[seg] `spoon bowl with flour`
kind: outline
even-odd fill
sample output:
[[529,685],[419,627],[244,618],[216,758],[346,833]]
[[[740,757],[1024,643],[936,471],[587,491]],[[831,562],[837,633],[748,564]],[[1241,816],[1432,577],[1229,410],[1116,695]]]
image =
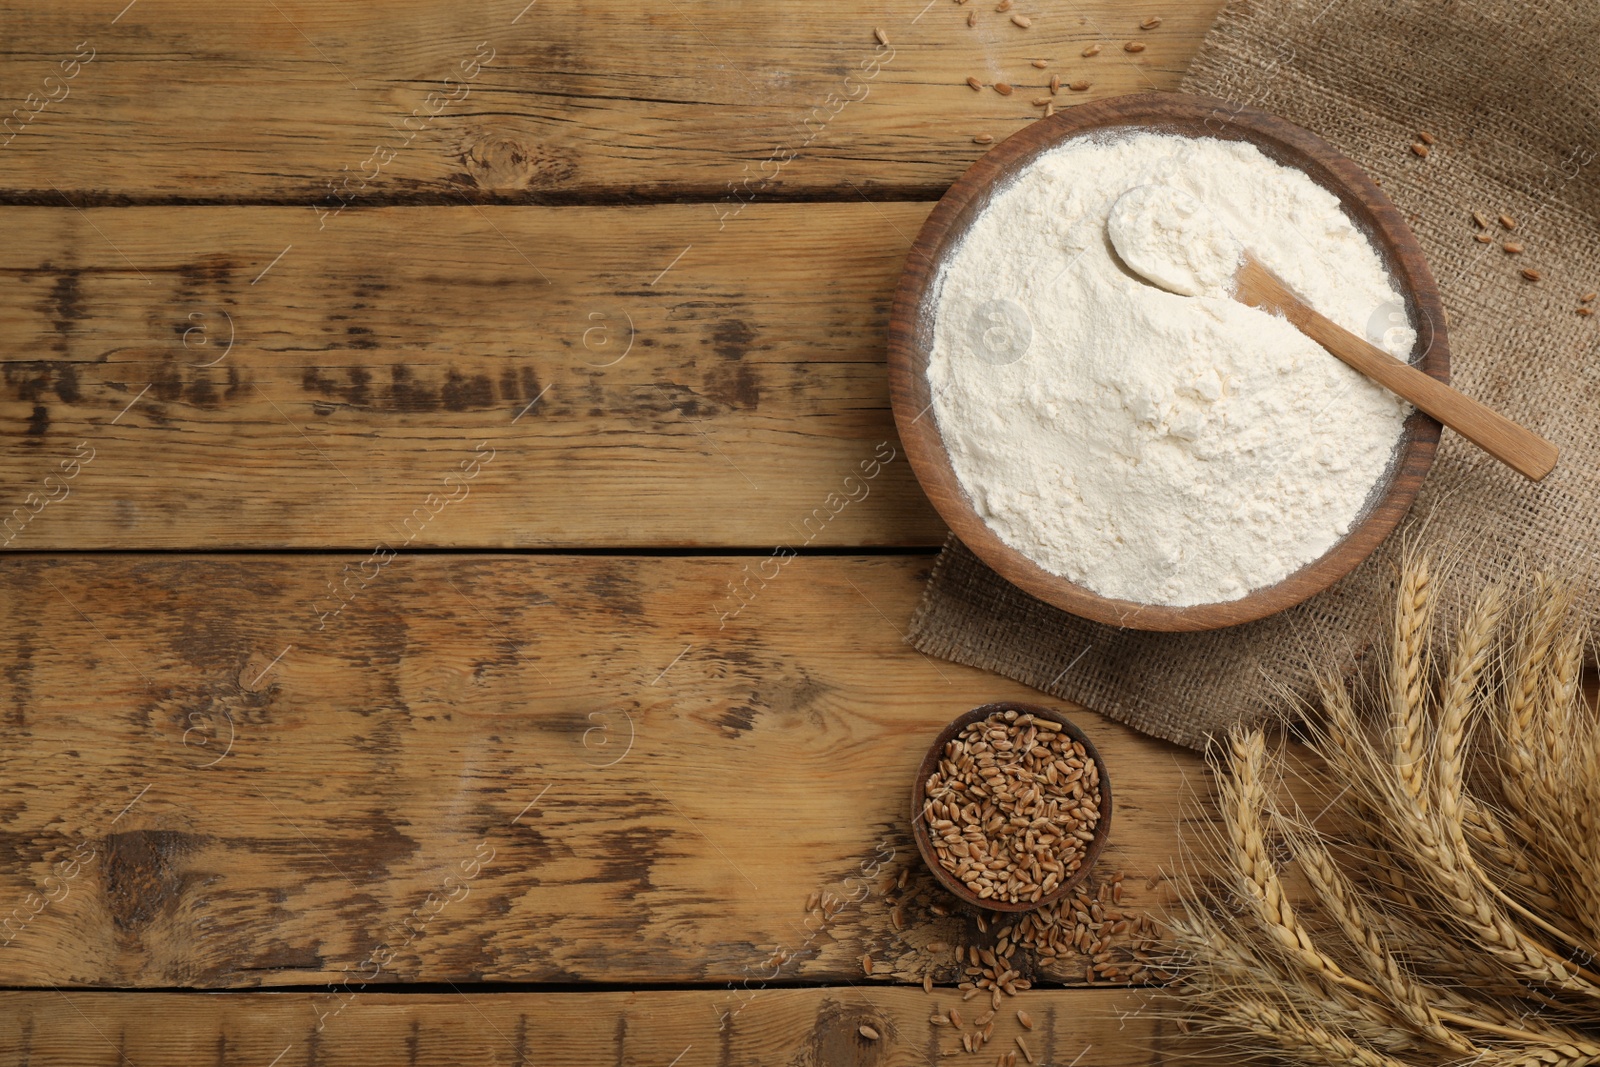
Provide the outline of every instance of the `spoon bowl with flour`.
[[1204,203],[1185,190],[1163,185],[1140,185],[1122,194],[1112,205],[1106,227],[1116,253],[1127,267],[1147,282],[1181,296],[1226,296],[1245,253],[1242,245]]
[[1375,346],[1317,312],[1267,269],[1204,203],[1184,190],[1162,185],[1140,185],[1122,194],[1111,207],[1106,230],[1119,259],[1133,272],[1151,284],[1184,297],[1227,297],[1283,318],[1349,366],[1400,396],[1533,481],[1542,480],[1554,467],[1559,453],[1549,441]]

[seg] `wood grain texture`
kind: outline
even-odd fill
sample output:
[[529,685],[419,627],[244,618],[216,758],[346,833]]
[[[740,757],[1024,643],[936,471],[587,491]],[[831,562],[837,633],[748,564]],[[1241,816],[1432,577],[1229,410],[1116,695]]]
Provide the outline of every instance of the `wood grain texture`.
[[1449,351],[1442,300],[1418,243],[1401,213],[1363,170],[1318,136],[1265,112],[1213,98],[1171,93],[1137,95],[1096,103],[1045,119],[998,147],[962,176],[931,212],[909,252],[895,294],[889,329],[888,370],[892,406],[909,459],[932,503],[960,540],[1003,578],[1046,603],[1105,625],[1155,631],[1199,631],[1243,624],[1283,611],[1328,588],[1372,553],[1409,510],[1432,461],[1439,440],[1440,424],[1419,411],[1407,419],[1387,481],[1374,486],[1363,514],[1334,546],[1280,581],[1231,601],[1182,607],[1146,604],[1104,596],[1042,567],[1003,541],[979,516],[951,464],[935,418],[926,416],[933,402],[926,366],[933,347],[934,309],[926,297],[942,263],[982,211],[988,191],[1064,139],[1090,131],[1147,130],[1249,143],[1279,163],[1294,167],[1339,199],[1342,209],[1366,232],[1395,282],[1418,333],[1413,359],[1426,374],[1448,379]]
[[[722,232],[708,206],[666,205],[647,208],[409,207],[345,213],[320,228],[312,213],[288,208],[4,208],[9,240],[0,252],[0,418],[0,543],[12,549],[426,546],[935,545],[945,533],[897,450],[882,367],[886,309],[903,254],[927,206],[857,204],[755,205]],[[65,476],[74,455],[90,459]]]
[[[0,992],[0,1058],[34,1067],[88,1067],[200,1062],[257,1067],[486,1064],[592,1067],[761,1067],[781,1063],[807,1067],[908,1067],[933,1063],[941,1050],[960,1049],[956,1029],[931,1025],[930,1008],[960,1003],[947,992],[861,987],[615,992],[572,994],[466,991],[442,994],[361,992],[342,1002],[325,993],[238,994],[222,997],[193,994]],[[1014,1038],[1023,1035],[1038,1063],[1141,1067],[1166,1061],[1196,1047],[1160,1016],[1162,1000],[1142,991],[1032,991],[1010,1002],[1035,1018],[1034,1030],[1023,1030],[1011,1010],[997,1017],[988,1052],[1015,1050]],[[880,1033],[876,1042],[862,1038],[863,1024]]]
[[[0,96],[12,114],[0,137],[0,198],[50,204],[181,198],[228,202],[272,200],[329,206],[403,198],[426,201],[696,197],[719,201],[730,213],[752,197],[847,196],[882,188],[934,197],[979,154],[974,133],[1004,137],[1041,114],[1031,103],[1053,74],[1093,83],[1086,93],[1062,92],[1062,104],[1144,90],[1174,88],[1221,0],[1157,0],[1134,9],[1112,0],[1028,6],[1033,25],[1024,31],[988,6],[969,29],[969,7],[884,0],[812,3],[612,0],[575,6],[504,0],[482,5],[405,0],[375,6],[263,0],[221,6],[178,0],[35,5],[9,15],[0,58]],[[1017,85],[1011,97],[967,89],[968,76]],[[1142,33],[1137,23],[1152,13],[1165,17],[1159,29]],[[1120,50],[1131,37],[1147,47],[1136,55]],[[1093,41],[1105,46],[1092,60],[1079,54]]]
[[[0,800],[0,984],[218,988],[365,981],[736,982],[747,979],[885,983],[956,980],[953,945],[986,942],[969,917],[932,911],[952,903],[918,861],[908,827],[912,779],[923,752],[947,720],[980,703],[1035,695],[1015,682],[920,656],[901,640],[929,558],[692,558],[402,556],[381,564],[362,557],[74,557],[13,559],[0,582],[0,606],[12,637],[0,651],[7,790]],[[1081,711],[1070,712],[1097,744],[1117,787],[1117,821],[1099,870],[1126,872],[1124,907],[1159,909],[1194,790],[1206,788],[1198,757]],[[913,869],[897,931],[880,878]],[[807,912],[808,897],[826,891],[839,899],[830,917]],[[1082,961],[1067,959],[1052,974],[1082,981]],[[333,615],[335,581],[349,597]],[[863,952],[879,962],[863,979]]]

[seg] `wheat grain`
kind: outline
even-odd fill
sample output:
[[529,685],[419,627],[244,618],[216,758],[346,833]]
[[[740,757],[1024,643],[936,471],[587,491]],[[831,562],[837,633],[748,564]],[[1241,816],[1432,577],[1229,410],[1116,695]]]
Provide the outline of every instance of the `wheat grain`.
[[[938,767],[924,783],[925,795],[934,798],[959,793],[967,802],[935,799],[929,802],[928,839],[941,866],[978,898],[1015,903],[1038,902],[1071,883],[1082,869],[1100,822],[1099,768],[1085,745],[1062,732],[1041,729],[1034,714],[1007,709],[966,725],[944,745]],[[987,932],[981,914],[977,920],[980,932]]]

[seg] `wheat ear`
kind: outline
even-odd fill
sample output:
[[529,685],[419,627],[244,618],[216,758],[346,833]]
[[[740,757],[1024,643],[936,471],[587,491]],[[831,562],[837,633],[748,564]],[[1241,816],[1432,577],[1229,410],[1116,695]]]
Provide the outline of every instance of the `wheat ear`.
[[1318,949],[1309,932],[1299,921],[1267,852],[1265,831],[1260,818],[1266,806],[1266,792],[1262,774],[1266,758],[1264,733],[1257,729],[1248,731],[1236,730],[1231,734],[1229,772],[1220,782],[1222,809],[1234,870],[1241,878],[1261,923],[1283,950],[1309,970],[1336,976],[1343,974],[1337,963]]
[[1482,853],[1482,860],[1498,871],[1503,884],[1512,888],[1518,901],[1526,907],[1538,909],[1561,920],[1560,927],[1563,938],[1569,941],[1578,935],[1570,911],[1542,870],[1530,862],[1523,848],[1512,841],[1498,815],[1472,796],[1464,797],[1464,827],[1474,851]]
[[1300,1054],[1309,1060],[1332,1067],[1406,1067],[1402,1062],[1315,1024],[1284,1012],[1261,1000],[1241,999],[1222,1010],[1241,1028],[1271,1041],[1284,1051]]
[[1497,1067],[1589,1067],[1600,1062],[1600,1049],[1592,1045],[1550,1044],[1541,1046],[1525,1047],[1492,1053],[1479,1062]]
[[[1435,804],[1426,802],[1431,790],[1423,748],[1427,725],[1425,701],[1413,679],[1424,670],[1426,635],[1420,628],[1430,614],[1428,557],[1415,553],[1407,558],[1401,579],[1387,691],[1393,730],[1394,780],[1372,783],[1380,792],[1373,805],[1388,816],[1387,824],[1409,867],[1427,879],[1433,890],[1431,896],[1463,929],[1523,977],[1593,997],[1600,994],[1589,975],[1527,934],[1506,917],[1489,884],[1475,871],[1465,842],[1449,831],[1454,818],[1442,820]],[[1540,605],[1538,624],[1540,640],[1529,647],[1538,654],[1539,676],[1518,686],[1535,702],[1557,617],[1548,616],[1548,600]]]
[[[1586,969],[1600,922],[1600,713],[1580,697],[1583,638],[1568,625],[1570,597],[1552,583],[1540,582],[1537,603],[1506,627],[1503,593],[1486,590],[1459,626],[1436,677],[1430,662],[1433,586],[1426,557],[1407,558],[1381,680],[1374,690],[1353,689],[1327,674],[1316,676],[1326,716],[1309,725],[1312,746],[1326,760],[1329,798],[1313,824],[1276,802],[1280,763],[1260,731],[1230,735],[1218,785],[1223,808],[1217,840],[1233,878],[1185,897],[1185,916],[1168,927],[1190,954],[1173,989],[1201,1009],[1218,1030],[1236,1034],[1244,1051],[1307,1065],[1510,1067],[1600,1067],[1600,978]],[[1294,859],[1310,891],[1292,900],[1279,870],[1283,850]],[[1358,712],[1358,698],[1377,697],[1385,729],[1369,728]]]
[[1505,894],[1478,865],[1466,837],[1467,806],[1464,761],[1466,734],[1477,705],[1475,697],[1489,657],[1490,648],[1502,614],[1503,592],[1499,586],[1485,587],[1459,633],[1442,688],[1434,749],[1433,769],[1435,808],[1449,843],[1465,868],[1505,904],[1529,922],[1569,943],[1573,936]]
[[1435,1043],[1460,1054],[1469,1055],[1478,1050],[1471,1043],[1445,1027],[1439,1014],[1429,1003],[1429,993],[1411,979],[1388,950],[1367,912],[1358,902],[1353,888],[1338,869],[1326,849],[1310,835],[1296,835],[1293,848],[1296,858],[1325,911],[1331,915],[1355,949],[1377,988],[1396,1012],[1417,1031]]
[[1428,556],[1412,551],[1403,562],[1392,635],[1389,680],[1389,704],[1393,718],[1394,764],[1399,778],[1417,804],[1426,812],[1428,791],[1425,771],[1427,670],[1428,664],[1427,643],[1433,609],[1433,591]]
[[1590,767],[1573,767],[1577,753],[1587,751],[1592,757],[1596,748],[1593,718],[1575,715],[1579,702],[1583,640],[1582,631],[1561,627],[1571,611],[1572,594],[1540,574],[1536,587],[1537,605],[1522,627],[1505,683],[1507,692],[1499,722],[1502,733],[1500,788],[1520,835],[1551,865],[1564,872],[1563,886],[1577,911],[1565,907],[1591,939],[1600,936],[1600,864],[1593,811],[1597,797],[1587,792],[1595,780]]

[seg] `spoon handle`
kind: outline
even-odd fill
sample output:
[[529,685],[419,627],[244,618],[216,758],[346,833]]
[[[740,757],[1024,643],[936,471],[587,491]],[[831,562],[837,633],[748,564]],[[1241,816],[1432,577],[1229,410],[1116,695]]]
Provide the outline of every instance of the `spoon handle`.
[[1530,430],[1369,343],[1310,308],[1253,257],[1247,255],[1235,278],[1235,298],[1243,303],[1279,314],[1346,364],[1389,389],[1533,481],[1540,481],[1554,468],[1559,454],[1556,446]]

